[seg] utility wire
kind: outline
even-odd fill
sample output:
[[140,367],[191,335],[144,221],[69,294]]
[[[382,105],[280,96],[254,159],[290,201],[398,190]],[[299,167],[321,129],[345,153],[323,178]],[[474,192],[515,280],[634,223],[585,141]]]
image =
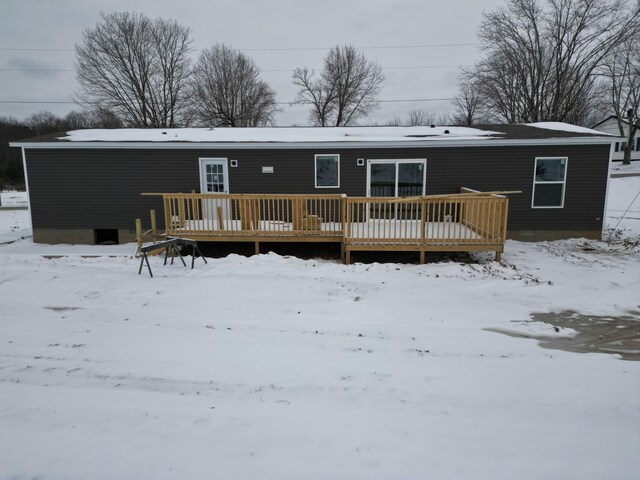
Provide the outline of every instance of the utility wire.
[[[77,102],[69,101],[43,101],[21,100],[0,100],[0,104],[77,104]],[[418,99],[394,99],[378,100],[378,103],[390,103],[413,102],[427,102],[446,101],[450,101],[454,98],[420,98]],[[292,106],[296,102],[277,102],[278,105],[287,105]],[[84,102],[90,104],[93,102]]]
[[[450,43],[446,44],[428,44],[406,45],[389,45],[367,46],[353,47],[364,50],[387,49],[408,49],[431,48],[446,48],[455,47],[480,46],[476,43]],[[242,51],[318,51],[329,50],[335,47],[296,47],[294,48],[242,48],[236,49]],[[72,48],[0,48],[0,51],[35,52],[39,51],[48,52],[61,52],[76,51]],[[203,49],[194,49],[194,51],[200,51]]]
[[[437,69],[456,68],[467,67],[471,65],[432,65],[430,66],[407,66],[385,67],[380,68],[383,70],[405,70],[428,69]],[[75,69],[62,69],[54,68],[32,69],[22,69],[0,68],[0,72],[75,72]],[[260,72],[293,72],[295,69],[261,69]]]

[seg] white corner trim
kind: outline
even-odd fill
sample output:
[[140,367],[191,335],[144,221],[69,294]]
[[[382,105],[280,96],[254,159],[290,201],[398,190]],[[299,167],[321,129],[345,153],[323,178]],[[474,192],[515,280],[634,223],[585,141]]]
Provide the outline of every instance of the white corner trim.
[[610,149],[610,153],[608,162],[607,175],[605,189],[605,196],[604,207],[601,219],[602,219],[601,238],[604,242],[604,236],[606,228],[607,212],[609,197],[611,178],[611,172],[613,160],[614,152],[614,143],[612,143]]
[[28,208],[29,212],[29,225],[33,236],[33,223],[31,202],[29,185],[27,169],[25,147],[21,148],[23,168],[23,174],[25,183],[25,187],[27,195]]

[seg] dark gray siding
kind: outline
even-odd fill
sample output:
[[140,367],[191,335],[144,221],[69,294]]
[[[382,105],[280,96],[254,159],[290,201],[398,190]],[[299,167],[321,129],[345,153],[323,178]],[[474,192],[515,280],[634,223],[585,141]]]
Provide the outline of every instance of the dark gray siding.
[[[516,230],[601,230],[609,159],[609,145],[592,146],[540,147],[526,147],[459,149],[442,149],[432,152],[427,163],[427,191],[433,194],[448,193],[461,186],[487,191],[494,190],[522,190],[522,194],[510,195],[509,214],[509,229]],[[531,209],[535,157],[567,157],[568,161],[564,208],[558,209]]]
[[[589,146],[487,147],[476,148],[305,150],[127,150],[105,149],[67,150],[27,150],[27,167],[34,228],[107,228],[132,229],[135,218],[148,218],[148,211],[155,207],[161,221],[162,203],[158,197],[141,197],[140,192],[182,192],[199,191],[198,159],[202,157],[219,157],[238,160],[238,167],[229,169],[230,193],[345,193],[352,196],[364,196],[366,192],[366,167],[356,165],[357,158],[377,159],[427,158],[427,194],[455,193],[463,186],[484,190],[522,190],[523,194],[511,196],[508,228],[526,230],[597,230],[601,228],[609,155],[609,145]],[[534,158],[542,156],[565,156],[569,158],[564,209],[531,209]],[[340,189],[314,189],[314,155],[320,153],[340,153]],[[261,166],[274,166],[274,174],[262,174]]]

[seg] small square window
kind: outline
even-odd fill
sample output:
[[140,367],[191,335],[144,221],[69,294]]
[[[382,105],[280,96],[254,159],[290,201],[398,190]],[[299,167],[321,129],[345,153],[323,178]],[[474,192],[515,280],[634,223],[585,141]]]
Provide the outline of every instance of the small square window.
[[358,158],[357,161],[357,166],[364,166],[365,164],[365,159],[363,158]]
[[567,158],[536,158],[535,163],[532,203],[532,208],[562,208],[564,204],[564,196],[566,180],[566,174]]
[[238,160],[230,160],[230,166],[233,167],[238,167]]
[[315,188],[338,188],[340,183],[340,160],[338,154],[319,154],[315,156]]

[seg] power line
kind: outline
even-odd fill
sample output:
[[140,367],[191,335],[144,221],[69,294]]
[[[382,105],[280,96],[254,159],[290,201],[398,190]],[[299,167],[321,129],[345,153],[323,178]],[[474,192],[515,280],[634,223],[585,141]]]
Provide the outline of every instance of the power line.
[[[382,70],[406,70],[429,69],[438,69],[455,68],[468,67],[472,65],[433,65],[431,66],[405,66],[385,67],[381,67]],[[295,69],[261,69],[261,72],[293,72]],[[309,68],[312,70],[321,70],[321,68]]]
[[[473,46],[477,46],[480,44],[472,43],[452,43],[450,44],[433,44],[411,45],[399,45],[377,46],[357,46],[353,48],[364,50],[383,49],[406,49],[429,48],[445,48],[452,47]],[[244,51],[314,51],[329,50],[335,47],[315,47],[305,48],[301,47],[299,48],[254,48],[238,49]]]
[[0,51],[43,51],[47,52],[58,51],[74,51],[75,49],[52,48],[0,48]]
[[[432,65],[430,66],[406,66],[384,67],[380,67],[384,70],[407,70],[430,69],[437,69],[456,68],[467,67],[471,65]],[[75,69],[62,69],[54,68],[32,69],[22,69],[0,68],[0,72],[75,72]],[[293,72],[295,69],[261,69],[261,72]]]
[[[77,104],[77,102],[69,101],[43,101],[21,100],[0,100],[0,104]],[[390,103],[413,102],[425,102],[446,101],[450,101],[454,98],[419,98],[417,99],[394,99],[378,100],[379,103]],[[277,102],[278,105],[293,105],[295,102]],[[83,102],[89,104],[92,102]]]
[[72,69],[12,69],[0,68],[0,71],[5,72],[73,72],[76,70]]
[[[428,44],[406,45],[389,45],[367,46],[353,47],[364,50],[387,49],[407,49],[430,48],[445,48],[456,47],[477,46],[480,44],[474,43],[451,43],[447,44]],[[288,48],[242,48],[236,49],[242,51],[316,51],[329,50],[335,47],[290,47]],[[59,52],[75,51],[75,49],[69,48],[0,48],[0,51],[35,52],[39,51],[48,52],[60,51]],[[194,51],[200,51],[203,49],[194,49]]]

